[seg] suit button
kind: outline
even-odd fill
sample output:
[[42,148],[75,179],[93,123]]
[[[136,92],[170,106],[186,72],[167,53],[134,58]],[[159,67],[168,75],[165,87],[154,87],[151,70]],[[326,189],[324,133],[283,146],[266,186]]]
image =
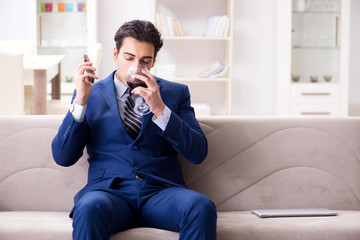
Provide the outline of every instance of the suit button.
[[138,167],[134,167],[134,170],[137,171],[140,169]]
[[134,150],[138,150],[138,147],[137,146],[133,146],[132,149]]

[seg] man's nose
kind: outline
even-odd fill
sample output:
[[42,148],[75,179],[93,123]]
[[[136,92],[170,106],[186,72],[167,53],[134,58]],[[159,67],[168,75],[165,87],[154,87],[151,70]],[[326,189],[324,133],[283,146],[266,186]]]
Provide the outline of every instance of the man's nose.
[[145,65],[139,61],[137,61],[134,63],[135,67],[139,68],[143,68]]

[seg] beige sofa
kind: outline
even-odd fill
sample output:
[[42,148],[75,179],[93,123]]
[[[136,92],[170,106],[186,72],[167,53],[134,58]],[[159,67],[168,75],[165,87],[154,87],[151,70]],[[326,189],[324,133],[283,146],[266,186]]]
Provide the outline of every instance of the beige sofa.
[[[217,231],[219,240],[266,239],[348,239],[360,240],[360,118],[304,118],[210,117],[198,119],[209,141],[209,151],[207,159],[201,165],[191,165],[182,159],[184,175],[189,187],[207,195],[216,203],[218,211],[218,224]],[[1,116],[0,121],[0,240],[23,239],[32,240],[71,239],[72,222],[68,215],[73,203],[73,196],[86,183],[87,171],[86,153],[75,166],[64,168],[53,163],[50,144],[62,120],[62,116]],[[338,216],[328,217],[276,218],[262,219],[252,214],[249,210],[263,208],[316,208],[323,207],[338,211]],[[111,240],[146,239],[178,239],[178,233],[148,228],[139,228],[118,233],[112,236]]]

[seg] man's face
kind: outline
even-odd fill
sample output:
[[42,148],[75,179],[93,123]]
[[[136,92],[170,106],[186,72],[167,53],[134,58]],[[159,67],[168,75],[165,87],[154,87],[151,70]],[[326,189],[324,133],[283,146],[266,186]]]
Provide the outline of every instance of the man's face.
[[154,47],[152,43],[146,42],[141,42],[131,37],[126,37],[123,41],[122,45],[120,48],[118,54],[116,47],[114,49],[113,58],[117,65],[117,78],[126,84],[126,74],[130,66],[134,65],[137,66],[146,66],[149,70],[153,67],[155,62],[154,53]]

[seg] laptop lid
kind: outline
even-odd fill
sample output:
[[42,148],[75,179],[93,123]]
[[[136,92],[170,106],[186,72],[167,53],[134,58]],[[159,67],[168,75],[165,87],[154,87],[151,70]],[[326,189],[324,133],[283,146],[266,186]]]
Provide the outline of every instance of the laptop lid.
[[266,209],[252,210],[252,213],[262,218],[271,217],[302,217],[321,216],[333,216],[337,215],[337,213],[331,210],[322,208],[312,208],[310,209]]

